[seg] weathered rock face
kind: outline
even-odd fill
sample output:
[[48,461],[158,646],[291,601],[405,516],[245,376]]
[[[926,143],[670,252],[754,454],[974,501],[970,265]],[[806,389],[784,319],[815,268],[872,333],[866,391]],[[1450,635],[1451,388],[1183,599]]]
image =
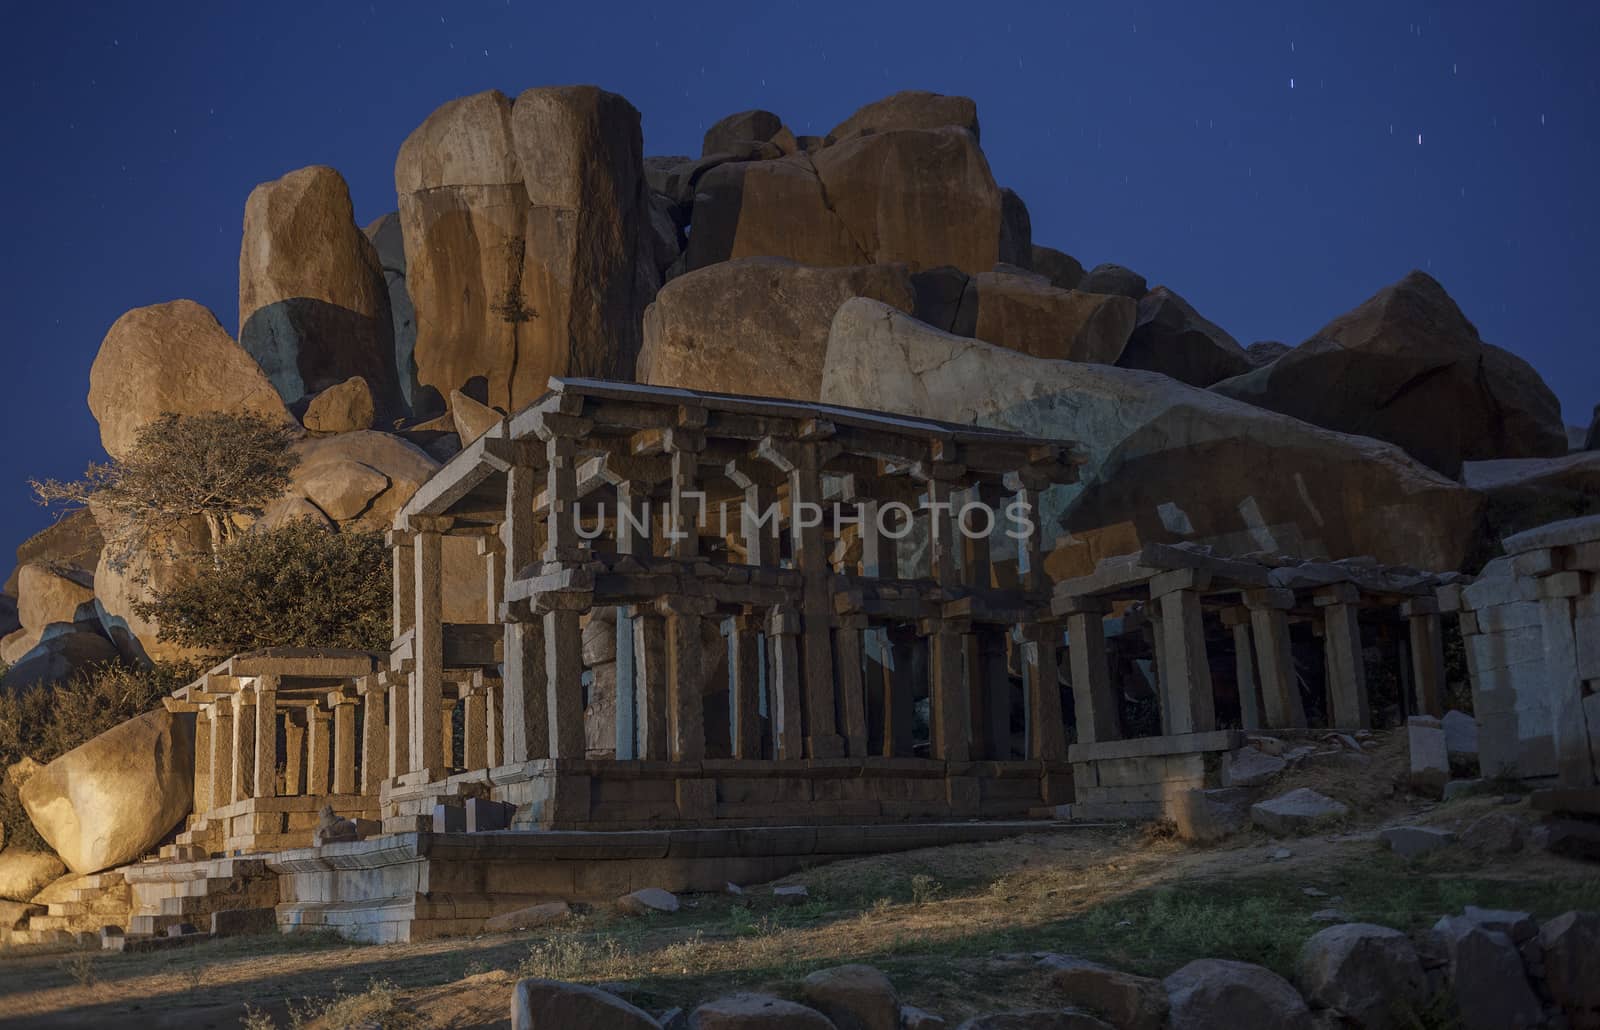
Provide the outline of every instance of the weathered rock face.
[[408,263],[407,286],[417,312],[418,332],[414,354],[420,385],[438,392],[435,409],[443,408],[442,398],[480,377],[486,382],[488,404],[516,411],[544,393],[549,376],[567,374],[631,378],[638,349],[640,316],[657,285],[646,242],[649,224],[638,112],[623,98],[591,86],[528,89],[514,102],[495,90],[444,104],[406,139],[396,163],[396,179]]
[[1351,923],[1326,928],[1311,937],[1303,947],[1298,960],[1297,978],[1309,1001],[1322,1007],[1336,1009],[1356,1025],[1376,1030],[1403,1027],[1403,1014],[1410,1008],[1420,1009],[1428,998],[1428,982],[1415,949],[1406,935],[1396,930],[1371,924]]
[[1032,260],[1030,266],[1034,272],[1044,275],[1055,288],[1070,290],[1078,287],[1085,274],[1083,267],[1076,259],[1056,249],[1035,244],[1032,248]]
[[307,429],[317,432],[336,433],[359,431],[372,428],[375,411],[374,397],[366,381],[358,376],[353,376],[342,383],[329,387],[312,398],[301,421]]
[[662,289],[644,316],[644,345],[639,358],[638,379],[645,384],[812,400],[819,396],[830,323],[841,304],[852,297],[866,296],[909,312],[915,300],[905,265],[812,268],[777,258],[746,258],[698,269],[673,280]]
[[28,902],[46,886],[65,872],[63,864],[56,856],[42,852],[33,852],[12,848],[0,853],[0,900]]
[[93,607],[94,583],[92,574],[80,568],[61,564],[29,563],[20,567],[18,574],[18,615],[21,627],[32,643],[37,643],[51,624],[99,623]]
[[1001,257],[1002,197],[974,135],[958,128],[890,130],[857,136],[818,151],[769,160],[721,164],[698,179],[687,258],[690,269],[745,256],[778,256],[817,266],[904,262],[914,270],[950,265],[972,274],[989,270]]
[[407,265],[402,228],[398,212],[391,212],[373,221],[363,230],[376,250],[388,293],[394,346],[394,368],[405,409],[414,411],[414,401],[417,393],[416,368],[413,354],[416,340],[416,314],[406,283]]
[[267,509],[262,522],[271,527],[299,514],[310,514],[302,502],[307,502],[338,526],[380,530],[388,527],[399,509],[440,465],[415,445],[395,436],[370,430],[297,441],[295,448],[301,458],[285,495]]
[[1035,357],[1105,364],[1115,363],[1133,331],[1136,306],[1126,297],[1057,289],[1038,276],[993,270],[970,277],[949,330],[957,335],[969,336]]
[[842,305],[830,332],[821,400],[1081,441],[1088,452],[1080,485],[1065,492],[1062,524],[1074,536],[1047,565],[1053,575],[1086,574],[1100,558],[1135,551],[1143,542],[1195,541],[1235,554],[1262,550],[1337,557],[1370,554],[1385,562],[1438,569],[1457,568],[1476,523],[1479,502],[1470,492],[1422,466],[1389,444],[1333,433],[1146,372],[1039,359],[940,332],[881,304],[858,298]]
[[809,1004],[824,1014],[841,1030],[899,1030],[900,1003],[897,993],[887,976],[872,966],[860,964],[850,964],[816,971],[808,975],[802,983],[802,995]]
[[1111,263],[1102,263],[1088,271],[1078,285],[1078,289],[1088,292],[1125,296],[1136,301],[1140,300],[1148,290],[1146,278],[1123,266]]
[[740,993],[699,1005],[690,1015],[688,1023],[690,1030],[834,1030],[834,1024],[826,1017],[815,1010],[799,1004],[764,994]]
[[977,139],[980,131],[976,104],[971,98],[938,94],[926,91],[909,90],[899,92],[863,106],[827,134],[829,141],[841,141],[862,133],[876,133],[906,129],[933,129],[951,126],[963,129]]
[[24,784],[18,794],[36,829],[73,873],[92,873],[135,859],[157,843],[189,810],[193,799],[193,719],[159,709],[123,723],[52,761]]
[[772,112],[759,109],[752,109],[728,115],[714,123],[705,133],[703,139],[702,156],[732,152],[741,145],[751,142],[766,142],[772,140],[783,128],[782,118]]
[[1392,441],[1432,468],[1454,477],[1465,460],[1559,456],[1568,452],[1557,398],[1527,362],[1479,339],[1478,333],[1439,284],[1424,273],[1414,271],[1267,366],[1215,384],[1216,392],[1332,429]]
[[282,399],[252,357],[229,336],[210,311],[192,301],[180,300],[132,310],[120,317],[109,330],[91,367],[88,404],[100,427],[102,445],[114,458],[127,455],[141,426],[167,412],[186,415],[217,411],[254,413],[273,420],[292,421]]
[[391,418],[404,408],[395,369],[389,290],[375,246],[355,223],[347,185],[336,169],[312,165],[255,187],[246,202],[239,266],[239,342],[263,369],[288,405],[359,375],[371,387],[380,411]]
[[1442,918],[1433,928],[1432,936],[1448,957],[1450,990],[1464,1030],[1502,1030],[1506,1028],[1539,1026],[1543,1018],[1542,1008],[1528,980],[1520,954],[1514,942],[1505,934],[1487,929],[1464,916]]
[[999,261],[1007,265],[1031,270],[1033,254],[1031,217],[1024,200],[1011,188],[1001,188],[1001,208],[1002,218],[999,251]]
[[157,661],[181,661],[198,655],[197,651],[159,640],[159,625],[140,616],[134,609],[135,602],[151,600],[156,594],[188,580],[204,567],[210,556],[210,534],[202,518],[191,519],[180,528],[153,541],[151,545],[133,555],[120,567],[114,557],[119,549],[114,542],[127,530],[116,516],[101,507],[95,514],[113,545],[106,548],[95,571],[96,597],[99,605],[103,630],[127,659],[134,660],[144,657]]
[[63,564],[91,570],[97,562],[104,545],[104,539],[92,513],[84,508],[65,512],[49,526],[27,538],[16,549],[16,566],[4,583],[4,592],[16,597],[20,567],[30,563]]
[[1143,369],[1162,373],[1194,386],[1203,387],[1250,370],[1254,366],[1246,352],[1230,334],[1201,316],[1188,302],[1164,285],[1153,289],[1137,302],[1137,323],[1115,363],[1120,367]]
[[1131,974],[1075,958],[1051,955],[1040,963],[1050,970],[1050,983],[1068,1004],[1084,1007],[1104,1015],[1113,1025],[1126,1030],[1158,1030],[1165,1024],[1169,1007],[1166,989],[1160,981]]
[[1261,367],[1269,364],[1293,349],[1288,345],[1279,341],[1257,341],[1245,348],[1247,356],[1254,367]]
[[455,389],[450,396],[450,411],[460,443],[464,447],[470,444],[506,417],[500,412],[475,400],[461,391]]
[[1309,1028],[1312,1024],[1310,1013],[1303,999],[1287,981],[1265,968],[1241,962],[1203,958],[1187,964],[1164,980],[1171,1006],[1169,1026],[1174,1030],[1210,1030],[1217,1027],[1242,1027]]
[[1348,814],[1349,809],[1344,804],[1308,788],[1299,788],[1251,806],[1251,819],[1255,825],[1274,835],[1289,835],[1307,833]]
[[44,635],[39,642],[19,656],[6,671],[0,689],[19,690],[33,685],[63,682],[95,666],[119,659],[118,647],[99,633],[85,630],[76,630],[59,624]]

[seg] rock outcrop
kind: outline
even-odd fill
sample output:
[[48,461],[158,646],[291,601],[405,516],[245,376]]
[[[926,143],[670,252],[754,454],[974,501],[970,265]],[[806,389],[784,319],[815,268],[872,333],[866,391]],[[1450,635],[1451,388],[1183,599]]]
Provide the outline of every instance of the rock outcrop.
[[300,459],[285,494],[272,504],[263,515],[262,524],[271,527],[295,517],[319,512],[337,526],[381,530],[388,528],[397,512],[440,465],[416,445],[392,435],[369,430],[300,440],[294,445]]
[[1483,340],[1440,284],[1422,272],[1412,272],[1267,366],[1215,384],[1215,392],[1332,429],[1389,441],[1436,470],[1455,477],[1464,461],[1559,456],[1568,452],[1558,399],[1527,362]]
[[303,425],[314,432],[337,433],[361,431],[372,428],[376,408],[373,395],[366,381],[359,376],[353,376],[343,382],[327,388],[311,398],[302,418]]
[[65,872],[63,864],[56,856],[45,852],[27,851],[14,847],[0,852],[0,900],[24,902],[29,901],[46,886]]
[[957,127],[970,133],[976,141],[980,131],[976,103],[969,98],[915,90],[905,90],[864,105],[828,133],[827,137],[830,142],[842,141],[857,135],[909,129],[934,129],[946,127]]
[[752,109],[728,115],[714,123],[703,135],[702,157],[732,152],[752,142],[761,143],[770,141],[784,129],[782,119],[771,111]]
[[1087,452],[1081,485],[1067,492],[1060,524],[1072,535],[1048,565],[1053,575],[1086,574],[1100,558],[1135,551],[1143,542],[1194,541],[1231,553],[1266,551],[1335,556],[1370,554],[1387,563],[1442,569],[1457,568],[1477,522],[1478,498],[1385,443],[1334,433],[1147,372],[1039,359],[942,333],[880,303],[856,298],[843,304],[831,327],[821,400],[1080,441]]
[[1137,323],[1115,363],[1119,366],[1160,372],[1189,385],[1204,387],[1248,371],[1255,366],[1247,353],[1230,334],[1203,317],[1183,298],[1165,286],[1159,286],[1144,295],[1137,303]]
[[51,762],[24,783],[18,795],[36,829],[73,873],[87,874],[136,859],[163,838],[190,809],[192,803],[194,746],[192,718],[157,710],[120,724]]
[[[1125,349],[1135,325],[1136,305],[1126,297],[1058,289],[1041,275],[996,269],[966,278],[945,324],[919,309],[918,318],[960,336],[971,337],[1036,357],[1104,364],[1114,363]],[[948,275],[955,270],[938,270]]]
[[603,1028],[618,1030],[655,1030],[660,1026],[651,1016],[613,994],[587,985],[540,979],[523,979],[516,984],[511,1001],[511,1030],[542,1030],[560,1028],[576,1030],[599,1030]]
[[907,269],[902,265],[872,265],[814,268],[777,258],[744,258],[688,272],[664,286],[644,315],[644,343],[638,366],[638,379],[646,384],[813,400],[819,396],[830,325],[841,303],[855,296],[869,297],[908,312],[916,303]]
[[29,562],[18,569],[18,615],[22,636],[11,645],[25,651],[37,644],[53,624],[98,626],[98,616],[94,607],[94,582],[92,573],[76,567],[62,564]]
[[188,299],[129,310],[110,327],[91,368],[88,404],[99,424],[102,446],[114,457],[125,456],[134,445],[139,427],[165,413],[188,415],[217,411],[252,413],[276,421],[292,421],[283,401],[254,359],[229,336],[210,311]]
[[18,656],[6,671],[0,689],[17,690],[34,685],[64,682],[97,666],[116,661],[121,655],[116,645],[98,632],[73,628],[67,624],[56,624],[34,645]]
[[905,263],[915,270],[951,265],[971,274],[990,270],[1002,257],[1002,197],[974,135],[960,128],[917,128],[864,133],[811,153],[800,153],[776,159],[722,163],[702,176],[697,183],[687,257],[689,269],[746,256],[777,256],[816,266]]
[[416,314],[406,283],[407,262],[402,228],[398,211],[382,216],[366,226],[364,231],[376,250],[388,293],[394,346],[394,367],[401,396],[407,410],[413,410],[418,388],[415,363],[413,355],[417,332]]
[[645,242],[649,224],[638,111],[622,97],[588,86],[529,89],[513,101],[496,90],[462,98],[441,106],[404,141],[394,171],[408,259],[406,284],[417,313],[418,332],[414,352],[418,382],[438,397],[416,400],[415,407],[442,410],[445,396],[479,378],[486,384],[489,405],[518,411],[544,392],[548,376],[567,374],[631,378],[638,349],[641,313],[658,285]]
[[1052,285],[1059,289],[1071,290],[1077,288],[1085,275],[1085,271],[1080,263],[1073,257],[1057,249],[1036,244],[1032,248],[1031,270],[1046,277]]
[[372,388],[379,411],[390,418],[401,413],[404,405],[395,371],[395,353],[388,285],[374,244],[355,223],[349,192],[342,175],[328,166],[310,166],[257,186],[246,201],[239,265],[239,342],[255,359],[289,406],[358,375]]
[[1378,1030],[1403,1027],[1405,1013],[1422,1008],[1429,996],[1428,981],[1414,946],[1403,932],[1374,924],[1348,923],[1321,930],[1305,943],[1298,958],[1297,979],[1308,1000],[1317,1006],[1336,1010],[1357,1026]]

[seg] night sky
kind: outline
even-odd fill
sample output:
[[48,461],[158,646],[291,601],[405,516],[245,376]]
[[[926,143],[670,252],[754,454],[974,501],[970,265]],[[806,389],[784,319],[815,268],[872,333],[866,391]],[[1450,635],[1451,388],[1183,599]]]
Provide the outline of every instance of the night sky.
[[626,96],[642,111],[646,153],[698,153],[703,129],[725,113],[758,106],[780,113],[797,133],[822,133],[863,103],[909,87],[976,98],[985,150],[998,181],[1019,191],[1031,209],[1035,241],[1062,248],[1088,265],[1114,260],[1176,290],[1241,341],[1299,341],[1415,266],[1438,277],[1485,337],[1529,359],[1561,397],[1567,422],[1586,424],[1600,393],[1593,297],[1600,282],[1597,83],[1600,3],[914,3],[535,3],[524,0],[455,4],[53,4],[7,1],[0,10],[4,236],[0,243],[5,441],[0,453],[0,571],[10,566],[8,550],[51,517],[30,502],[28,476],[73,476],[102,453],[86,400],[88,371],[104,332],[125,309],[187,296],[212,308],[226,328],[237,329],[237,260],[244,200],[253,185],[310,163],[332,164],[348,178],[360,223],[394,209],[393,159],[406,134],[446,99],[482,90],[591,82]]

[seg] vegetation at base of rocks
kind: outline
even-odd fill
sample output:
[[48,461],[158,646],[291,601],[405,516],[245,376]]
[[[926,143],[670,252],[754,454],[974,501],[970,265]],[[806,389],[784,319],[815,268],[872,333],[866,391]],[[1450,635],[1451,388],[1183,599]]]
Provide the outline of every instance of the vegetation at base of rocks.
[[[332,997],[288,1003],[289,1027],[293,1030],[408,1030],[427,1025],[419,1016],[402,1005],[399,991],[393,983],[385,980],[374,980],[361,993],[348,993],[340,989]],[[243,1026],[248,1030],[277,1030],[278,1023],[265,1011],[247,1005]]]
[[276,529],[243,535],[217,552],[215,566],[191,580],[154,593],[153,600],[135,603],[135,613],[160,625],[159,639],[221,656],[271,646],[332,647],[385,650],[390,640],[392,587],[388,550],[380,532],[331,532],[308,519],[295,519]]
[[114,516],[127,529],[109,542],[113,562],[123,567],[131,557],[198,518],[206,523],[214,553],[237,538],[249,519],[260,515],[265,506],[283,493],[299,458],[292,450],[293,427],[252,413],[214,412],[183,416],[168,412],[141,427],[130,452],[107,463],[92,463],[82,478],[74,481],[38,480],[29,482],[41,504],[71,507],[91,505]]
[[[21,690],[0,692],[0,771],[26,757],[43,765],[126,720],[160,706],[161,699],[192,677],[194,668],[182,665],[156,665],[141,669],[106,664],[65,682],[35,685]],[[45,850],[47,846],[37,835],[20,802],[17,790],[8,777],[0,777],[0,822],[5,828],[8,846]]]

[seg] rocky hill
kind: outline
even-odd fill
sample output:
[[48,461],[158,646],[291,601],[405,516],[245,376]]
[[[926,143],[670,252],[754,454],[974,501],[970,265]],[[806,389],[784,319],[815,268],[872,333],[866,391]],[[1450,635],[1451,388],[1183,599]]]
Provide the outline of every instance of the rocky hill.
[[[108,454],[125,454],[139,427],[165,412],[246,411],[294,425],[301,461],[289,491],[263,515],[267,526],[305,515],[336,529],[382,526],[436,467],[499,418],[537,399],[549,376],[568,374],[852,404],[1081,440],[1090,458],[1081,485],[1054,499],[1063,535],[1049,567],[1065,575],[1145,541],[1193,541],[1236,553],[1359,554],[1439,569],[1480,562],[1506,528],[1600,506],[1600,425],[1568,433],[1553,394],[1524,360],[1484,340],[1440,284],[1418,271],[1361,303],[1299,346],[1240,343],[1175,292],[1113,263],[1092,265],[1034,241],[1025,200],[996,182],[981,144],[977,107],[970,99],[907,91],[867,105],[823,136],[797,135],[772,111],[739,111],[708,129],[700,156],[645,156],[638,112],[625,98],[588,85],[474,94],[442,105],[398,146],[395,212],[359,228],[344,179],[333,168],[307,167],[256,187],[244,203],[237,338],[202,305],[179,299],[129,311],[108,329],[91,372],[87,399]],[[23,543],[0,613],[6,688],[59,679],[92,661],[182,657],[133,612],[137,598],[192,571],[205,527],[143,551],[125,568],[107,560],[105,544],[127,530],[106,512],[82,512]],[[478,604],[479,583],[453,583],[447,606]]]

